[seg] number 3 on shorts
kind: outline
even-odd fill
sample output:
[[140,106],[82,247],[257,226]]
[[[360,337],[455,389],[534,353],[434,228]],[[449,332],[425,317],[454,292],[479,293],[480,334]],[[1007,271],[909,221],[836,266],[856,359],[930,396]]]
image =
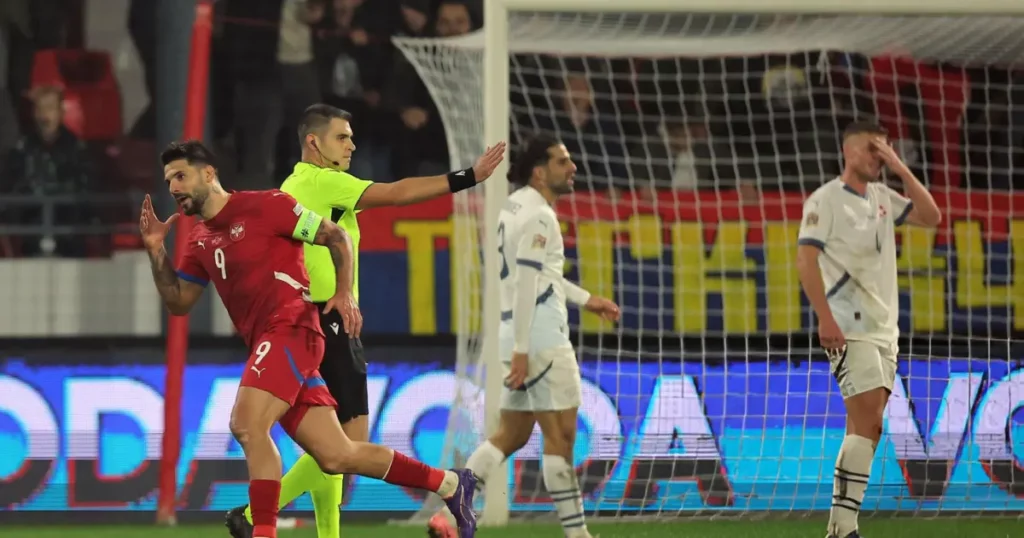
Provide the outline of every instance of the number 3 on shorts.
[[257,356],[254,365],[259,365],[271,349],[271,342],[267,341],[263,341],[256,347],[253,353]]

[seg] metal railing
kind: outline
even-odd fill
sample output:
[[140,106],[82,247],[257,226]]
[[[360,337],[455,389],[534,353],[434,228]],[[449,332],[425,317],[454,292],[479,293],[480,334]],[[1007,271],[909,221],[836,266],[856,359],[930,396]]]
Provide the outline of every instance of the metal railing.
[[[55,236],[102,235],[128,231],[134,227],[130,217],[137,218],[137,209],[142,200],[142,193],[106,193],[102,194],[48,195],[0,195],[0,236]],[[70,213],[84,221],[79,223],[67,223],[63,216]],[[32,214],[32,218],[26,218],[26,213]]]

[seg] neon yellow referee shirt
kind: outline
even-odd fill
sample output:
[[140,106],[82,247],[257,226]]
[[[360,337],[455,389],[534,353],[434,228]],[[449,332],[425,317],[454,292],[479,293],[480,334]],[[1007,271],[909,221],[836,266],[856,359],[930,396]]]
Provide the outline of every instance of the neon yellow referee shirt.
[[[365,191],[373,182],[357,178],[350,174],[301,162],[295,166],[292,174],[282,183],[281,190],[291,195],[304,207],[335,222],[350,235],[353,245],[353,296],[359,301],[359,253],[360,231],[356,215],[356,205]],[[310,279],[310,297],[315,302],[325,302],[335,294],[337,277],[328,247],[309,244],[304,244],[305,265]]]

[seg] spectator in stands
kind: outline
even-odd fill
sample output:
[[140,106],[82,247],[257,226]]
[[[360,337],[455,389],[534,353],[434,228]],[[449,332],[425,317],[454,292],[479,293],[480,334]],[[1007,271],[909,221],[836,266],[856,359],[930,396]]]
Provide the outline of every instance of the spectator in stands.
[[445,0],[438,6],[436,26],[436,32],[441,37],[454,37],[470,33],[479,24],[475,24],[473,20],[475,16],[469,4],[468,0]]
[[400,25],[400,14],[396,5],[383,0],[334,0],[328,9],[328,14],[317,28],[317,50],[322,78],[326,81],[325,102],[352,113],[357,149],[353,157],[350,170],[354,175],[382,182],[392,181],[390,133],[397,127],[397,116],[383,108],[381,93],[393,62],[394,49],[390,40]]
[[[400,177],[419,176],[441,174],[450,168],[445,130],[437,108],[419,76],[404,58],[398,58],[388,94],[388,105],[398,112],[401,124],[395,138],[393,161],[395,176]],[[469,33],[480,26],[468,4],[460,0],[443,0],[437,9],[437,18],[434,30],[438,37],[453,37]],[[427,3],[414,0],[402,0],[403,15],[409,32],[415,32],[414,28],[408,28],[410,22],[419,23],[419,17],[413,12],[426,7]]]
[[675,190],[690,191],[702,188],[715,187],[711,167],[711,152],[706,130],[703,123],[675,118],[662,121],[651,133],[644,137],[644,143],[638,143],[632,146],[629,152],[632,164],[632,176],[637,183],[649,180],[653,188],[670,188]]
[[127,28],[140,60],[143,71],[145,88],[149,99],[145,109],[140,114],[131,128],[129,134],[131,138],[139,140],[156,140],[156,114],[155,109],[157,81],[157,68],[156,64],[157,48],[157,29],[158,3],[152,0],[132,0],[130,4]]
[[521,118],[533,122],[540,131],[552,133],[564,143],[572,155],[579,169],[576,186],[577,190],[631,189],[625,158],[624,134],[620,125],[606,117],[601,117],[594,105],[594,97],[590,83],[582,70],[572,70],[566,74],[553,90],[555,111],[537,114],[531,119]]
[[[323,21],[327,6],[325,0],[284,0],[281,9],[281,22],[278,39],[277,56],[281,76],[282,108],[281,118],[283,127],[289,135],[293,135],[299,120],[307,107],[321,101],[320,83],[314,58],[313,27]],[[300,149],[293,136],[287,136],[284,168],[289,169],[300,158]]]
[[277,57],[279,46],[283,0],[224,0],[224,15],[230,22],[225,24],[224,39],[227,52],[225,56],[233,83],[234,130],[238,153],[238,176],[232,184],[241,189],[264,189],[276,186],[273,180],[278,130],[282,127],[282,97],[281,84],[282,72]]
[[[8,160],[7,174],[3,176],[2,191],[15,195],[30,195],[39,197],[90,194],[94,187],[90,163],[85,144],[63,125],[63,97],[60,89],[53,87],[41,87],[31,93],[35,130],[18,141]],[[81,203],[77,200],[66,200],[54,207],[51,221],[44,222],[47,213],[37,206],[15,208],[7,215],[20,224],[57,225],[79,225],[91,222],[93,213],[87,203]],[[84,253],[82,242],[73,237],[53,237],[47,236],[23,241],[22,253],[26,255],[55,253],[67,256],[77,256]]]
[[18,119],[14,106],[10,76],[12,68],[12,42],[17,34],[23,35],[30,32],[28,7],[26,2],[19,1],[5,2],[0,2],[0,167],[3,166],[2,157],[6,156],[19,138]]
[[401,23],[396,33],[397,36],[412,37],[421,37],[428,34],[428,27],[430,8],[430,0],[399,0],[399,7]]

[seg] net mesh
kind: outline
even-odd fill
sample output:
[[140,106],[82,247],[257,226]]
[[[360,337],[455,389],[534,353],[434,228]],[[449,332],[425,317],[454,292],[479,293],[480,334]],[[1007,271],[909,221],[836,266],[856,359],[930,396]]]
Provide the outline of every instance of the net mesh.
[[[803,198],[841,170],[839,133],[853,119],[874,119],[885,125],[905,161],[934,193],[946,220],[938,232],[902,227],[897,231],[901,294],[901,362],[862,513],[1000,511],[1020,510],[1018,403],[1023,399],[1011,336],[1024,330],[1024,264],[1013,264],[1013,255],[1024,251],[1021,144],[1024,131],[1024,81],[1014,69],[1024,47],[1024,19],[1016,17],[928,17],[512,13],[509,20],[512,145],[533,133],[551,133],[567,144],[579,168],[575,193],[557,205],[567,239],[568,278],[623,305],[624,320],[617,328],[575,313],[571,320],[585,381],[576,458],[588,512],[618,514],[790,513],[829,509],[834,461],[844,434],[844,408],[823,356],[812,348],[812,316],[801,295],[793,263]],[[457,373],[462,383],[451,415],[443,464],[460,465],[484,438],[481,340],[481,234],[485,220],[481,190],[456,196],[456,242],[459,350]],[[483,35],[477,34],[451,40],[396,40],[430,89],[444,120],[453,163],[468,163],[484,149],[482,91]],[[516,457],[509,506],[519,515],[551,510],[539,470],[540,437],[538,432]],[[429,503],[416,517],[430,516],[438,507]]]

